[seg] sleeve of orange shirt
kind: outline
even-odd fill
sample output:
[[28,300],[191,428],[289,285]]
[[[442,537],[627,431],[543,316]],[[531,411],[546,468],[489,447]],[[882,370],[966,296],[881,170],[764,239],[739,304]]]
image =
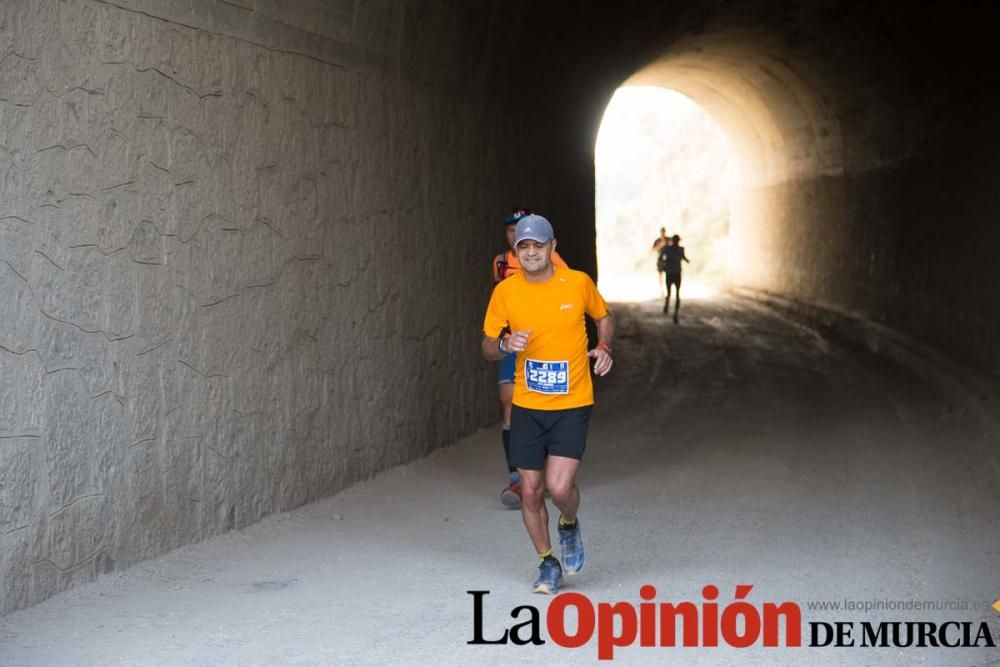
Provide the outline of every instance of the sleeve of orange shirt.
[[607,304],[597,289],[592,279],[584,273],[584,303],[585,311],[589,316],[595,320],[599,320],[607,316],[608,312]]
[[508,319],[506,311],[506,301],[503,297],[499,284],[498,288],[494,289],[486,313],[484,320],[483,329],[485,335],[492,338],[498,338],[502,332],[508,325]]

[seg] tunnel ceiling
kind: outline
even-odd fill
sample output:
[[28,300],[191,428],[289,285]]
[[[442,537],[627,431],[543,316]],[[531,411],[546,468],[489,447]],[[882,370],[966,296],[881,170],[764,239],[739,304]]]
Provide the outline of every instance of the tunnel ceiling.
[[[553,10],[552,5],[526,13],[547,49],[528,49],[529,58],[551,54],[524,68],[541,79],[539,88],[566,99],[569,89],[590,87],[568,93],[574,103],[593,100],[587,131],[596,136],[601,114],[617,85],[662,85],[692,98],[716,118],[742,157],[748,186],[877,169],[938,148],[948,131],[945,117],[955,98],[976,87],[978,74],[970,64],[984,61],[989,41],[984,24],[968,20],[943,3],[923,4],[919,10],[902,8],[896,2],[691,2],[630,4],[581,12]],[[546,71],[559,73],[557,81],[547,78]]]
[[665,55],[629,78],[624,85],[652,85],[672,89],[687,95],[710,113],[725,131],[744,166],[743,176],[755,184],[778,182],[799,176],[843,172],[845,157],[841,122],[827,85],[808,64],[794,64],[773,37],[740,30],[730,30],[681,40]]

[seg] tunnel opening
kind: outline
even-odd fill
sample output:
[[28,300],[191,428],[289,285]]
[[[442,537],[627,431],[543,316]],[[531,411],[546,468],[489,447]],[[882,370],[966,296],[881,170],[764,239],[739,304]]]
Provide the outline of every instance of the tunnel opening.
[[686,298],[708,298],[726,283],[730,249],[729,236],[732,196],[738,174],[737,162],[725,133],[706,110],[682,93],[661,86],[625,86],[617,90],[605,110],[595,146],[595,210],[598,270],[602,293],[615,301],[641,301],[661,298],[664,292],[663,275],[657,268],[659,252],[665,237],[679,236],[688,257],[697,259],[684,267]]
[[[707,277],[726,286],[824,301],[831,274],[844,264],[836,256],[837,236],[814,237],[813,217],[830,218],[834,228],[850,214],[828,183],[845,177],[850,159],[860,168],[872,168],[862,155],[845,152],[844,129],[833,77],[811,54],[791,48],[766,32],[721,29],[678,39],[669,49],[620,81],[619,90],[655,89],[687,102],[687,112],[708,128],[716,145],[726,145],[727,160],[714,163],[715,172],[700,166],[701,174],[684,173],[686,190],[707,190],[706,185],[719,186],[714,206],[698,205],[704,210],[728,210],[725,241],[719,243],[712,258],[712,238],[697,238],[712,224],[691,225],[665,215],[666,225],[655,224],[642,236],[646,262],[656,262],[649,246],[660,227],[676,223],[688,229],[679,233],[688,256],[699,261],[684,266],[686,296],[693,296],[691,288],[697,271],[706,271]],[[610,231],[598,200],[597,244],[600,273],[615,274],[606,245]],[[597,200],[605,196],[600,172],[596,176]],[[675,158],[677,144],[662,158]],[[694,139],[680,132],[683,143]],[[675,214],[683,214],[685,202]]]

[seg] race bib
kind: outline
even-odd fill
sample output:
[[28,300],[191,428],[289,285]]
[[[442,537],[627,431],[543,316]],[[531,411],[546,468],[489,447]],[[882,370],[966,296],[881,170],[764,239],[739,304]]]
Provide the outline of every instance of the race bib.
[[568,361],[538,361],[530,359],[525,360],[525,382],[528,390],[544,394],[569,394],[569,366]]

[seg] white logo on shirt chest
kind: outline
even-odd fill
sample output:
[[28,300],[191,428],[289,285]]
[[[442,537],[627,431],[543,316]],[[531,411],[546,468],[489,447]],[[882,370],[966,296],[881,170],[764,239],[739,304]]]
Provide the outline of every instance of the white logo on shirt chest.
[[562,310],[572,309],[574,305],[570,304],[561,304],[559,309]]

